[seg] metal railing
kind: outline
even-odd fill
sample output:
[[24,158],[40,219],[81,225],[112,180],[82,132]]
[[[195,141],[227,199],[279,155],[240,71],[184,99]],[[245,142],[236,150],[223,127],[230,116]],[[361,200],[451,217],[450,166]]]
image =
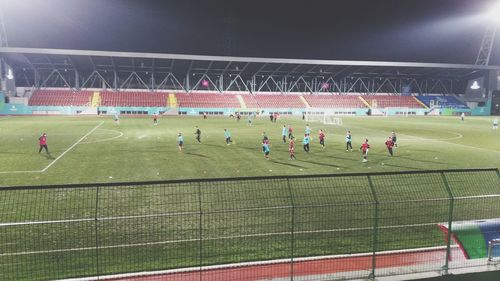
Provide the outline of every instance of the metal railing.
[[487,264],[487,259],[468,260],[454,243],[452,230],[443,235],[440,227],[452,229],[454,222],[500,218],[500,177],[498,169],[458,170],[264,177],[165,181],[157,182],[89,184],[48,186],[5,187],[0,190],[0,280],[52,280],[84,277],[91,280],[143,275],[182,275],[185,280],[253,280],[257,279],[298,280],[306,275],[309,280],[353,279],[420,272],[439,271],[445,274],[449,269]]

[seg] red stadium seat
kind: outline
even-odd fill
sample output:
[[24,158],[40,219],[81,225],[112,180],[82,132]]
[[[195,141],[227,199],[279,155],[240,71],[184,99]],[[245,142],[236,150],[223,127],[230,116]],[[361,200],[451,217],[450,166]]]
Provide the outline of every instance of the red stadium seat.
[[261,108],[306,108],[305,104],[301,101],[298,95],[291,95],[269,94],[258,94],[253,96],[255,100]]
[[92,91],[79,91],[75,92],[70,90],[37,90],[33,92],[28,104],[31,106],[84,106],[89,104],[92,95]]
[[[168,93],[155,93],[144,91],[125,91],[121,92],[103,91],[101,94],[101,106],[146,107],[163,107],[167,106]],[[33,94],[29,101],[29,105],[58,106],[88,106],[94,91],[47,90],[36,90]],[[178,107],[207,108],[240,108],[241,104],[235,94],[223,94],[211,92],[197,92],[189,94],[179,93],[176,94]],[[306,106],[298,95],[266,94],[240,94],[247,108],[305,108]],[[304,95],[303,97],[312,108],[365,108],[366,106],[356,95]],[[363,98],[371,105],[375,99],[378,108],[396,107],[422,108],[422,104],[417,101],[411,96],[372,95],[368,96],[363,96]]]
[[253,95],[249,94],[244,94],[240,96],[242,96],[243,100],[245,103],[247,108],[258,108],[260,107],[256,100],[255,99]]
[[117,92],[105,91],[101,93],[101,106],[113,106],[136,107],[165,107],[167,102],[167,98],[168,94],[164,93],[140,92]]
[[176,94],[176,96],[179,107],[207,108],[240,108],[241,105],[235,95],[231,94],[207,93],[193,93],[187,94],[181,93],[183,94]]
[[304,97],[311,107],[316,108],[366,108],[365,104],[360,100],[358,96],[346,95],[308,95]]

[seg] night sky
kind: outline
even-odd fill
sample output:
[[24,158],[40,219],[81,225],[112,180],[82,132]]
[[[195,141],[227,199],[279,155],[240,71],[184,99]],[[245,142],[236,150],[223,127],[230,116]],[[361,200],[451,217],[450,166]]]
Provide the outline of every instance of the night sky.
[[[474,63],[487,22],[484,14],[495,0],[406,0],[287,1],[191,0],[165,1],[137,0],[0,0],[3,12],[10,47],[32,47],[191,54],[324,59],[408,61],[460,63]],[[497,32],[496,47],[490,64],[500,65],[500,32]]]

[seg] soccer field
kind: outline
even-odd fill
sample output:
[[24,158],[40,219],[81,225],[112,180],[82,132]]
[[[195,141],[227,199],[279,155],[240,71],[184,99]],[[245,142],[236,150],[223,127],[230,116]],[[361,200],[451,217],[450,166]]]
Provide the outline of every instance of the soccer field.
[[[5,241],[0,257],[0,280],[42,280],[178,268],[248,261],[259,261],[289,257],[292,236],[295,257],[371,252],[374,217],[380,217],[378,239],[379,251],[425,247],[444,246],[443,236],[436,225],[448,220],[448,200],[440,174],[422,176],[417,174],[389,179],[372,178],[381,201],[390,202],[382,206],[377,216],[373,212],[371,194],[364,177],[317,178],[292,180],[230,181],[216,183],[191,183],[105,187],[98,192],[93,188],[11,190],[1,193],[0,216],[0,241]],[[9,117],[0,119],[1,186],[136,181],[247,176],[287,175],[493,167],[500,167],[500,132],[491,130],[491,118],[467,118],[465,122],[446,117],[372,118],[343,118],[343,127],[311,123],[314,137],[309,155],[301,150],[299,133],[304,132],[305,122],[298,119],[283,119],[273,124],[266,118],[254,120],[253,126],[247,126],[245,117],[238,123],[231,118],[163,117],[155,127],[150,118],[122,118],[119,126],[108,117]],[[498,194],[496,173],[481,173],[476,175],[460,174],[448,176],[456,196]],[[498,218],[498,196],[487,199],[479,198],[461,201],[455,208],[455,220]],[[292,125],[297,135],[297,161],[288,160],[288,146],[280,142],[282,124]],[[399,134],[395,158],[388,157],[384,142],[393,129]],[[38,135],[46,131],[51,157],[38,153]],[[362,163],[361,153],[357,149],[366,136],[372,145],[368,163]],[[261,140],[264,131],[271,140],[271,160],[266,161],[262,153]],[[346,129],[352,130],[354,152],[346,152],[344,138]],[[318,129],[326,131],[326,148],[322,150],[316,137]],[[176,142],[178,132],[185,134],[185,151],[179,152]],[[231,131],[235,143],[229,146],[224,143],[224,127]],[[197,144],[194,134],[196,124],[202,131],[202,144]],[[95,248],[97,242],[100,248],[97,256]]]
[[[440,169],[457,168],[500,167],[500,131],[492,130],[492,117],[468,117],[464,123],[455,117],[373,117],[369,118],[343,117],[343,126],[323,125],[319,123],[311,123],[313,140],[310,153],[304,153],[301,142],[306,122],[295,118],[284,118],[273,124],[267,118],[257,118],[249,128],[245,116],[239,123],[229,117],[209,117],[206,121],[199,117],[162,117],[157,126],[153,126],[151,118],[122,118],[119,126],[109,117],[4,117],[0,119],[0,152],[3,160],[0,164],[0,186],[108,182],[116,182],[248,176],[287,175]],[[296,139],[297,161],[288,160],[288,146],[281,142],[281,130],[283,125],[292,125]],[[398,134],[398,145],[393,159],[389,157],[384,142],[393,130]],[[38,153],[38,136],[46,131],[51,157]],[[271,161],[266,161],[262,152],[261,142],[263,131],[269,136],[271,144]],[[368,163],[363,163],[359,147],[364,138],[368,138],[371,145]],[[346,152],[344,138],[346,130],[352,130],[354,152]],[[326,148],[322,151],[316,134],[319,129],[326,131]],[[183,132],[185,141],[185,149],[181,154],[176,145],[178,132]],[[228,147],[224,141],[224,127],[231,131],[234,143]],[[197,144],[194,133],[196,124],[200,127],[202,134],[202,144]]]

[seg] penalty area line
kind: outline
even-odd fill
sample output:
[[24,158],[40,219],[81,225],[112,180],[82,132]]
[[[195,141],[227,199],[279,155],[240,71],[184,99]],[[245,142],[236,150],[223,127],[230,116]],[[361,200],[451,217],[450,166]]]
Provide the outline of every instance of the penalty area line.
[[99,124],[82,137],[65,151],[49,164],[43,169],[39,172],[44,172],[48,169],[54,164],[68,152],[74,148],[77,145],[101,126],[105,123],[102,120]]
[[104,121],[101,121],[98,125],[88,132],[82,137],[78,140],[60,155],[50,163],[44,168],[41,170],[21,171],[0,171],[0,174],[10,174],[31,173],[42,173],[46,171],[48,169],[60,159],[67,153],[80,143],[87,137],[104,124]]

